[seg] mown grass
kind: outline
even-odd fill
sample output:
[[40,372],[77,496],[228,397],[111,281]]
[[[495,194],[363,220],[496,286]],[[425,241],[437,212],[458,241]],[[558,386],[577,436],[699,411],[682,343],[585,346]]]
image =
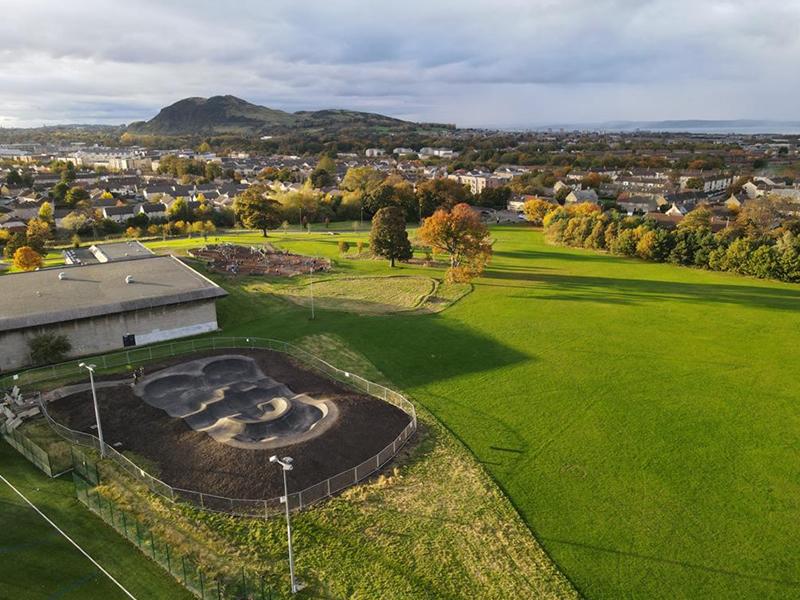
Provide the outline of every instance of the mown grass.
[[[89,599],[104,600],[121,599],[126,597],[109,579],[52,528],[6,485],[0,481],[0,598],[33,600],[57,598],[67,600]],[[48,479],[5,443],[0,440],[0,473],[16,487],[138,598],[153,598],[188,599],[192,597],[168,576],[77,502],[71,478]]]
[[[547,551],[584,594],[590,598],[647,597],[783,598],[800,592],[800,480],[796,477],[800,456],[795,440],[800,421],[796,406],[800,388],[793,366],[800,363],[800,287],[548,246],[539,233],[523,227],[494,227],[495,258],[484,276],[474,282],[474,292],[444,312],[434,315],[363,315],[321,310],[311,322],[305,310],[266,296],[252,297],[234,283],[226,284],[232,295],[219,304],[225,333],[297,339],[318,334],[335,335],[370,360],[394,383],[431,411],[467,445],[506,492]],[[346,274],[388,274],[389,268],[376,261],[337,261],[335,240],[292,233],[276,244],[301,253],[328,255]],[[435,269],[404,266],[393,273],[440,276]]]
[[[494,227],[495,256],[485,275],[474,282],[474,291],[440,314],[363,315],[322,309],[312,322],[307,310],[267,294],[249,294],[239,281],[219,279],[231,294],[218,305],[225,334],[273,337],[294,341],[324,336],[369,359],[389,380],[426,408],[463,441],[510,498],[542,545],[583,594],[591,598],[782,598],[800,595],[800,495],[797,400],[800,389],[794,366],[800,363],[800,287],[548,246],[539,233],[524,227]],[[340,276],[401,274],[442,278],[438,269],[406,265],[392,271],[382,262],[338,258],[337,241],[364,239],[364,234],[342,232],[341,236],[293,233],[271,236],[270,242],[295,252],[331,257]],[[184,248],[203,242],[178,240],[160,246]],[[438,507],[438,499],[428,493],[425,502]]]
[[304,278],[303,284],[268,284],[252,283],[244,286],[245,291],[252,293],[273,293],[289,301],[308,308],[313,300],[315,306],[323,309],[343,311],[365,314],[384,314],[419,309],[436,292],[439,282],[429,277],[412,276],[404,277],[324,277]]

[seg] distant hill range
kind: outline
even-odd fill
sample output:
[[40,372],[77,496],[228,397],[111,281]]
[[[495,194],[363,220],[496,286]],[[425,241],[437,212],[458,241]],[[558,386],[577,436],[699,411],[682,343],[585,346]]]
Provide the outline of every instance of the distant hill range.
[[585,130],[619,132],[648,131],[657,132],[675,132],[722,134],[795,134],[800,133],[800,121],[779,121],[751,119],[717,120],[687,119],[685,120],[634,121],[611,121],[599,123],[571,123],[532,127],[536,131],[561,129],[570,130]]
[[136,122],[129,125],[128,131],[139,134],[168,135],[262,135],[283,133],[294,130],[319,130],[366,129],[389,132],[452,129],[452,125],[410,122],[373,113],[345,110],[300,111],[293,113],[257,105],[231,95],[206,98],[194,97],[184,99],[164,108],[151,120],[144,122]]

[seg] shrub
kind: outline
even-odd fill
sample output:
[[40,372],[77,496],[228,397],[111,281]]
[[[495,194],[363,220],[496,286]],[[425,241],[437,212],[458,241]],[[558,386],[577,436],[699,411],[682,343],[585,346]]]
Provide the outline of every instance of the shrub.
[[44,333],[30,339],[28,343],[32,362],[36,365],[48,364],[62,362],[71,350],[71,345],[68,339],[65,335],[50,333]]
[[338,249],[340,254],[347,254],[350,248],[350,243],[346,241],[342,240],[338,242]]

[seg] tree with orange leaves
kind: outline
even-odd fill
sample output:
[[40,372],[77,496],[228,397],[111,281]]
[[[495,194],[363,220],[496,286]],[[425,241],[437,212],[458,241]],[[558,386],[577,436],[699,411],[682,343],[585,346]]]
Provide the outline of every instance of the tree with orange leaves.
[[41,267],[43,263],[42,256],[29,246],[22,246],[16,250],[13,256],[13,263],[16,268],[25,271],[31,271]]
[[487,227],[482,223],[478,214],[468,204],[462,203],[455,206],[450,210],[440,209],[424,220],[418,234],[422,242],[439,251],[450,253],[450,268],[447,275],[449,281],[458,282],[468,281],[482,272],[492,255],[492,245]]

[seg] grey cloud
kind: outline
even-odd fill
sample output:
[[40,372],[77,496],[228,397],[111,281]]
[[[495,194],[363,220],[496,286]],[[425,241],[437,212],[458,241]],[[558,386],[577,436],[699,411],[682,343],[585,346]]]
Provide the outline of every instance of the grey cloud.
[[4,13],[0,31],[0,123],[93,119],[109,122],[150,117],[160,106],[188,95],[236,94],[256,102],[285,109],[347,107],[421,119],[445,120],[465,125],[544,122],[551,120],[710,117],[795,117],[793,99],[800,90],[800,35],[800,3],[771,0],[708,1],[684,0],[508,0],[372,2],[350,0],[297,2],[244,0],[234,3],[142,0],[131,4],[92,0],[69,4],[45,0],[30,0]]

